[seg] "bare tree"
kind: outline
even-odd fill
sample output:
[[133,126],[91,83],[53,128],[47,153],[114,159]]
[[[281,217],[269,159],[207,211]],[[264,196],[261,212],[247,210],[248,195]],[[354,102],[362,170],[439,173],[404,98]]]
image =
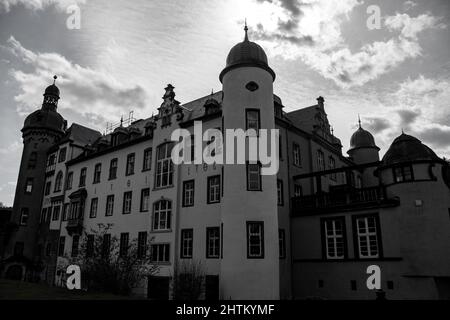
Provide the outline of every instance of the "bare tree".
[[205,277],[205,273],[203,265],[200,261],[184,261],[179,265],[177,269],[174,277],[173,290],[173,296],[174,300],[198,300],[202,292],[203,282]]

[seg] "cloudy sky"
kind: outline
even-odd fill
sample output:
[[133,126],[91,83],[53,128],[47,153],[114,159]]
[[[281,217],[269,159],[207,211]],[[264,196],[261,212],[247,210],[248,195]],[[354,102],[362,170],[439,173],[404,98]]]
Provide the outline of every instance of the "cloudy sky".
[[[315,104],[319,95],[324,96],[328,115],[337,136],[342,139],[345,152],[360,113],[364,128],[372,131],[383,154],[394,138],[404,131],[417,137],[434,149],[441,156],[450,157],[450,36],[450,0],[207,0],[136,0],[132,1],[102,0],[0,0],[0,202],[12,205],[22,146],[20,130],[26,115],[40,106],[44,89],[57,73],[62,98],[58,110],[70,123],[75,122],[104,131],[108,121],[116,122],[133,109],[136,118],[149,117],[160,104],[164,86],[170,82],[176,87],[177,99],[184,103],[222,88],[217,76],[223,68],[228,50],[243,38],[243,22],[246,17],[250,28],[249,37],[265,48],[271,66],[277,74],[274,91],[282,98],[287,112]],[[72,21],[73,3],[80,9],[80,29],[68,29],[67,20]],[[379,26],[374,14],[380,13]]]

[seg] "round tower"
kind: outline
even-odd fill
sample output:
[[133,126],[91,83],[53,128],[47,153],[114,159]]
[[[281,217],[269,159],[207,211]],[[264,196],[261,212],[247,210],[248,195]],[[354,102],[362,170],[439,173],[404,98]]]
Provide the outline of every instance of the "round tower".
[[[352,134],[350,141],[350,148],[347,152],[356,165],[378,162],[379,160],[379,153],[380,149],[375,143],[373,135],[368,131],[362,128],[360,119],[358,119],[359,125],[358,129]],[[375,167],[365,169],[362,174],[362,181],[364,187],[368,187],[373,186],[378,184],[378,178],[374,176]]]
[[22,130],[23,144],[23,149],[18,178],[17,182],[11,221],[19,226],[16,231],[9,240],[8,244],[7,255],[14,256],[22,256],[31,261],[36,253],[34,247],[39,223],[41,202],[43,195],[47,163],[47,150],[63,135],[66,128],[66,122],[62,116],[57,112],[57,107],[59,98],[59,88],[55,85],[56,77],[55,75],[53,84],[47,87],[43,95],[44,97],[41,109],[35,111],[26,117]]
[[[222,299],[279,299],[279,271],[277,194],[276,175],[261,175],[260,182],[250,186],[247,178],[248,166],[244,164],[224,164],[223,187],[224,191],[221,217],[223,229],[223,255],[220,268],[220,290]],[[273,85],[275,74],[268,64],[267,56],[262,48],[256,43],[249,41],[246,26],[244,41],[233,47],[228,55],[225,68],[220,75],[224,96],[222,105],[224,130],[231,129],[241,129],[245,131],[248,127],[263,129],[275,129]],[[231,152],[231,148],[225,143],[225,153]],[[278,149],[273,151],[278,156]],[[234,149],[236,159],[236,145]]]

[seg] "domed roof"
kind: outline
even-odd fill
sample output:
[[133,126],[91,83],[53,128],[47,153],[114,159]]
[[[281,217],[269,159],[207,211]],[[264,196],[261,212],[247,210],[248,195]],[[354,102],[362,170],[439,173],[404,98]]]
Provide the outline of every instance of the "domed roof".
[[41,110],[37,110],[26,117],[22,131],[28,129],[37,128],[41,128],[53,130],[59,132],[64,132],[65,126],[65,121],[63,117],[58,113],[54,111],[39,109]]
[[403,133],[395,139],[388,150],[384,156],[382,160],[384,165],[389,165],[397,163],[419,160],[439,160],[438,156],[427,146],[423,144],[420,140],[412,136]]
[[244,41],[235,45],[230,51],[227,57],[226,62],[226,66],[220,75],[221,82],[225,73],[230,70],[237,67],[242,66],[258,66],[270,72],[275,80],[275,74],[268,64],[267,56],[262,47],[257,44],[257,43],[249,41],[247,32],[248,30],[247,26],[245,26],[245,36]]
[[44,96],[47,95],[51,95],[55,96],[59,98],[60,92],[59,88],[55,85],[55,83],[57,78],[56,74],[53,78],[54,80],[53,84],[50,85],[45,89]]
[[359,126],[359,127],[356,132],[353,133],[350,140],[350,150],[360,148],[378,148],[375,143],[375,141],[373,135],[368,131]]

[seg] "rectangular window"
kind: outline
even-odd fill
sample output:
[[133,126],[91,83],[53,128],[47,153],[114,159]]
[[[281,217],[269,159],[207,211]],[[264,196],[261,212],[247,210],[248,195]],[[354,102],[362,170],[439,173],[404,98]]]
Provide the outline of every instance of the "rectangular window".
[[125,257],[128,253],[129,234],[130,233],[121,233],[120,236],[119,257]]
[[93,257],[94,255],[95,237],[94,235],[87,235],[86,248],[86,257]]
[[158,188],[170,186],[173,184],[173,163],[171,159],[171,152],[173,147],[173,143],[166,143],[158,147],[157,152],[156,172],[155,187]]
[[131,213],[132,201],[132,192],[130,191],[124,193],[123,202],[123,214],[129,214]]
[[301,165],[301,152],[299,144],[295,143],[293,143],[293,164],[300,167]]
[[165,263],[170,262],[170,245],[168,244],[153,244],[151,247],[151,257],[152,262],[159,263]]
[[82,168],[80,172],[79,183],[79,187],[84,187],[86,183],[86,180],[87,168]]
[[29,212],[28,208],[23,208],[21,209],[20,224],[22,226],[26,226],[28,221],[29,213]]
[[40,224],[41,223],[45,222],[46,218],[47,210],[47,208],[43,208],[41,212],[40,220]]
[[298,184],[295,184],[294,187],[294,197],[301,197],[303,193],[302,192],[302,186]]
[[354,227],[356,232],[357,244],[357,251],[359,258],[379,258],[381,255],[381,245],[379,237],[379,225],[377,217],[378,216],[372,215],[370,216],[360,216],[354,217]]
[[[334,158],[330,156],[329,159],[329,169],[331,170],[335,169],[336,165],[335,163],[335,159]],[[334,181],[336,181],[337,177],[337,175],[335,172],[330,174],[330,179]]]
[[65,237],[63,236],[62,235],[59,239],[58,252],[58,256],[64,256],[65,244]]
[[139,232],[138,235],[138,242],[137,255],[138,259],[142,259],[146,257],[147,245],[147,236],[148,236],[147,232]]
[[54,221],[58,221],[59,219],[61,207],[60,205],[56,205],[56,207],[55,205],[53,209],[53,213],[52,220]]
[[46,182],[45,186],[44,195],[47,196],[50,194],[51,188],[51,181],[47,181],[49,182]]
[[220,254],[220,228],[218,227],[208,227],[206,231],[207,236],[206,243],[207,248],[206,249],[206,258],[219,258]]
[[167,200],[160,200],[154,204],[153,226],[153,230],[158,231],[165,231],[170,230],[171,226],[171,202]]
[[98,202],[98,198],[92,198],[91,200],[90,213],[89,217],[91,218],[95,218],[97,216]]
[[247,163],[247,190],[250,191],[260,191],[262,190],[261,173],[261,168],[260,164],[256,163],[256,164]]
[[78,256],[79,246],[79,235],[74,235],[72,238],[72,249],[71,256],[74,257]]
[[65,204],[64,205],[62,219],[62,221],[67,221],[69,216],[69,213],[70,205],[71,204],[67,203]]
[[59,155],[58,162],[60,163],[65,161],[66,160],[66,156],[67,148],[65,147],[61,149],[59,153]]
[[33,185],[33,180],[35,179],[31,178],[27,178],[26,180],[25,189],[25,193],[30,194],[32,193]]
[[253,129],[255,130],[257,134],[259,133],[260,125],[260,111],[256,109],[246,109],[246,130]]
[[195,185],[194,180],[190,180],[188,181],[184,181],[183,184],[183,207],[189,207],[194,205],[194,189]]
[[118,160],[117,158],[113,158],[115,159],[111,159],[110,163],[109,174],[109,180],[113,180],[117,178]]
[[394,172],[394,180],[397,184],[399,182],[410,181],[414,180],[414,177],[412,167],[411,165],[407,165],[405,166],[395,167],[393,168]]
[[102,257],[104,258],[108,257],[110,253],[111,243],[111,234],[105,234],[103,235],[102,252]]
[[101,175],[101,164],[99,163],[95,165],[94,169],[94,173],[93,182],[94,184],[99,183],[100,183]]
[[286,258],[286,247],[285,234],[285,230],[283,229],[279,229],[279,258],[282,259]]
[[70,190],[72,189],[73,181],[73,172],[69,172],[67,176],[66,185],[66,190]]
[[277,180],[277,202],[278,206],[283,206],[284,204],[283,184],[283,181],[281,180]]
[[140,212],[147,212],[149,209],[150,190],[149,188],[148,188],[144,188],[146,189],[142,189],[141,194]]
[[111,216],[113,215],[114,207],[114,195],[109,195],[107,196],[106,207],[106,211],[105,216]]
[[317,162],[318,170],[320,171],[324,171],[325,169],[324,153],[320,150],[318,150],[317,153]]
[[341,217],[337,218],[323,219],[322,222],[322,233],[324,258],[332,260],[337,259],[344,259],[346,255],[346,246],[345,223],[345,217]]
[[247,258],[264,258],[264,241],[263,222],[247,222]]
[[126,176],[133,175],[134,173],[135,157],[135,153],[132,153],[127,155],[126,170]]
[[180,258],[192,258],[193,254],[193,229],[184,229],[182,230],[181,231],[181,243]]
[[208,194],[207,195],[207,203],[210,204],[215,203],[219,203],[220,201],[220,176],[218,175],[214,176],[208,177],[207,182],[208,187],[207,190]]
[[152,148],[149,148],[144,150],[143,163],[143,171],[146,171],[151,170],[152,156]]

